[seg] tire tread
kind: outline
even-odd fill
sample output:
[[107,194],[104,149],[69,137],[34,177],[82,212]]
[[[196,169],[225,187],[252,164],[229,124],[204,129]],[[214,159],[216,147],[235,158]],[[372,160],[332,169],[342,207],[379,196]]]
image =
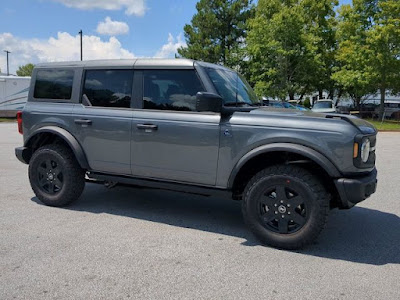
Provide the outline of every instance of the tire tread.
[[[67,205],[79,198],[83,191],[85,184],[84,174],[84,170],[80,166],[76,159],[74,153],[70,149],[63,145],[59,144],[50,144],[43,146],[36,151],[35,151],[30,162],[29,169],[29,175],[31,183],[32,188],[38,198],[45,204],[49,206],[54,206],[59,207]],[[32,182],[31,166],[37,157],[42,154],[48,152],[54,152],[62,157],[64,161],[64,172],[70,176],[72,188],[68,188],[62,192],[62,197],[58,197],[58,199],[51,199],[44,193],[34,184]]]
[[[291,165],[274,165],[263,170],[256,174],[247,184],[243,194],[244,196],[242,202],[242,211],[245,222],[253,233],[260,239],[262,243],[270,245],[278,248],[291,250],[295,249],[299,249],[313,242],[317,238],[319,234],[326,225],[327,219],[329,212],[329,204],[331,196],[326,190],[321,182],[312,174],[308,171],[300,167]],[[276,176],[283,176],[294,177],[302,182],[310,188],[318,201],[319,211],[317,221],[311,224],[310,234],[306,235],[306,237],[294,243],[283,243],[269,239],[262,235],[257,229],[254,223],[247,219],[247,203],[249,199],[251,191],[256,187],[260,180],[265,179],[265,177]]]

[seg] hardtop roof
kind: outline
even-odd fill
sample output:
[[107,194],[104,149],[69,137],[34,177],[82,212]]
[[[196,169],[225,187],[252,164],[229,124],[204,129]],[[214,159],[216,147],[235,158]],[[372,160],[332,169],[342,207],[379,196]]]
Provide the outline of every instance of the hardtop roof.
[[178,68],[186,69],[193,68],[196,64],[204,67],[213,68],[229,69],[226,67],[210,63],[203,62],[190,59],[181,58],[171,59],[147,58],[138,58],[136,59],[111,59],[97,60],[77,61],[55,62],[40,63],[35,66],[35,68],[52,68],[75,67],[91,67],[95,68],[120,67],[133,67],[136,69],[140,69],[144,68],[149,69],[155,68],[159,69]]

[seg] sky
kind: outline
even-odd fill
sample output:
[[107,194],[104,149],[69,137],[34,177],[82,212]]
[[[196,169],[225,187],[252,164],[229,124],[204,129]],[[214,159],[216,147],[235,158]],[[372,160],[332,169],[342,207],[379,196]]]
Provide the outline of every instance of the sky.
[[[185,45],[183,30],[184,25],[189,23],[196,10],[195,6],[198,0],[11,0],[6,0],[0,7],[0,66],[1,72],[6,73],[6,54],[3,50],[12,51],[9,55],[10,73],[15,74],[17,67],[25,64],[52,61],[80,60],[80,48],[79,31],[83,30],[83,59],[113,59],[143,57],[159,57],[163,58],[174,57],[178,48]],[[341,0],[340,3],[347,3],[351,0]]]

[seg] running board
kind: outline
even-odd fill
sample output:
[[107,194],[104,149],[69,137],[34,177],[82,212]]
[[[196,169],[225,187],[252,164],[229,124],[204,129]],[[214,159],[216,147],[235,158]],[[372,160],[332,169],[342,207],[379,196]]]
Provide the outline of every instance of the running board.
[[86,181],[96,183],[112,182],[124,185],[142,187],[154,189],[168,190],[173,191],[186,193],[198,195],[209,196],[221,198],[225,198],[232,199],[232,192],[229,190],[207,187],[186,184],[173,182],[169,182],[161,181],[153,179],[145,179],[126,176],[122,176],[112,175],[100,173],[96,173],[89,172],[87,175],[89,179]]

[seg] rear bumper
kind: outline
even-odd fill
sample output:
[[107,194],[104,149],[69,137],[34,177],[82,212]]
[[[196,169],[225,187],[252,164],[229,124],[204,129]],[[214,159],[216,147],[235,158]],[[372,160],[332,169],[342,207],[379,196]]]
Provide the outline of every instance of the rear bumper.
[[29,161],[31,156],[31,152],[29,148],[25,147],[19,147],[15,148],[15,154],[19,161],[20,161],[25,164],[29,164]]
[[335,180],[335,184],[339,194],[340,198],[339,208],[344,209],[348,209],[352,207],[358,203],[366,199],[376,191],[377,183],[377,170],[374,168],[368,175],[360,177],[352,178],[341,178]]

